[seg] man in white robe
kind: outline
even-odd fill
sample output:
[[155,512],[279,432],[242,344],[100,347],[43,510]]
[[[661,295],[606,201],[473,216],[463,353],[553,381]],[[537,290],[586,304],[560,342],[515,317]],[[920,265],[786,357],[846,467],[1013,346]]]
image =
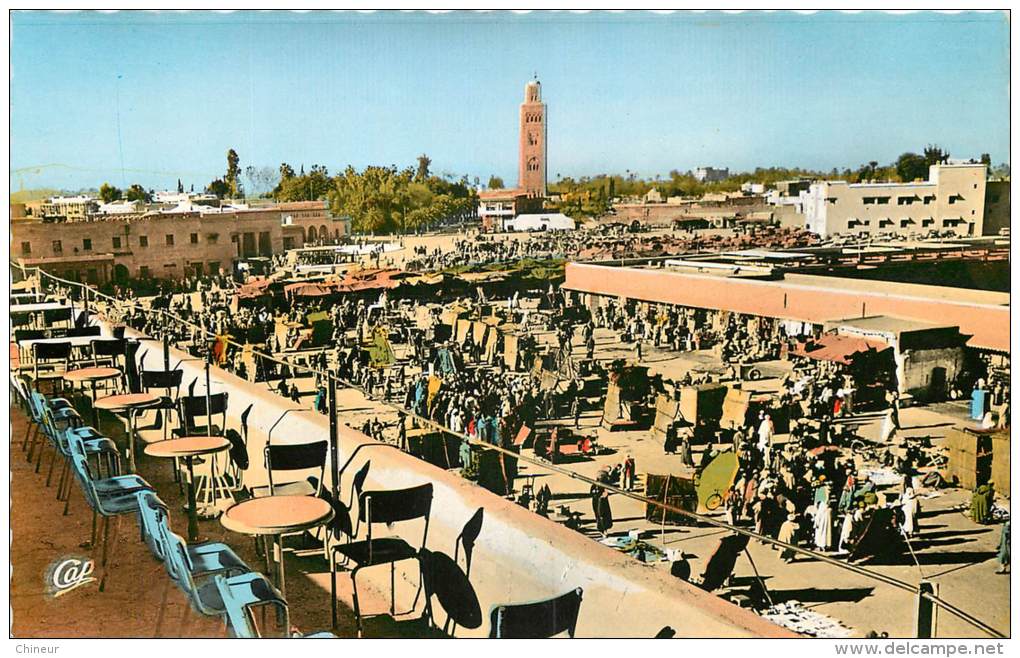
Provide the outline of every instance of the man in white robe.
[[823,499],[817,506],[814,519],[814,541],[816,548],[822,551],[829,551],[832,545],[833,525],[832,511],[830,507],[827,499]]
[[919,510],[918,502],[914,495],[913,487],[907,487],[901,497],[900,503],[901,511],[904,517],[902,529],[903,534],[909,537],[915,534],[917,529],[916,521]]

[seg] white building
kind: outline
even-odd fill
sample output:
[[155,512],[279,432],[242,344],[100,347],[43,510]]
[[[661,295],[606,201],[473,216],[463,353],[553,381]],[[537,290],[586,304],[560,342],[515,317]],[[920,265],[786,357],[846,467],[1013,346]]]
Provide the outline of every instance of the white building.
[[839,234],[864,236],[885,234],[922,235],[932,232],[950,232],[962,236],[982,234],[987,166],[980,164],[933,164],[929,169],[929,180],[909,183],[884,182],[850,184],[844,181],[829,181],[813,183],[808,191],[800,194],[797,201],[802,207],[806,229],[824,237]]
[[548,213],[546,214],[522,214],[510,219],[504,219],[504,231],[541,231],[572,230],[577,228],[573,219],[561,213]]

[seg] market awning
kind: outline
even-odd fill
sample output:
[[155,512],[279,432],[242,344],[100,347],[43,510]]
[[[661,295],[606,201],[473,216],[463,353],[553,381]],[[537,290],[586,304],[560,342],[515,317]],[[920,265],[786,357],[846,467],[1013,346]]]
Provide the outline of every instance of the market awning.
[[290,296],[301,297],[318,297],[327,296],[335,293],[330,287],[315,283],[294,283],[284,287],[285,293]]
[[890,348],[885,342],[856,337],[834,334],[825,334],[820,337],[803,343],[799,343],[792,349],[792,354],[817,360],[831,361],[845,364],[849,364],[856,355],[872,351],[878,353]]

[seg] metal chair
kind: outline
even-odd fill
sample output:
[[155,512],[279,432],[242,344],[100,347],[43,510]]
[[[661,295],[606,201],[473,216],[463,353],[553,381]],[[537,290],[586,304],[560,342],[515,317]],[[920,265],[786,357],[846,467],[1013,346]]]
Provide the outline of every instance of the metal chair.
[[[99,590],[104,592],[108,574],[108,565],[112,560],[111,541],[109,536],[110,518],[114,519],[114,535],[112,546],[116,545],[120,519],[125,514],[137,513],[138,503],[135,493],[143,488],[152,489],[152,487],[138,476],[117,476],[100,480],[94,480],[89,470],[86,456],[72,446],[71,455],[72,470],[78,481],[84,497],[93,512],[92,535],[91,545],[95,545],[97,516],[102,517],[102,556],[100,566],[102,574],[99,580]],[[75,441],[71,440],[70,445],[75,446]]]
[[[181,437],[190,436],[221,436],[226,423],[226,415],[229,399],[227,391],[209,395],[208,412],[205,395],[191,395],[178,397],[178,416],[179,426],[173,430],[173,435]],[[215,416],[220,416],[218,426],[215,422]],[[212,418],[214,422],[209,426],[208,418]]]
[[490,614],[491,625],[490,638],[535,639],[550,638],[565,632],[570,638],[574,637],[583,591],[581,587],[554,598],[530,603],[499,605],[493,607]]
[[[328,451],[328,441],[323,440],[309,443],[266,445],[264,452],[265,464],[269,480],[268,487],[252,487],[253,496],[268,492],[268,495],[313,495],[321,488]],[[281,472],[308,471],[314,469],[318,470],[317,485],[311,484],[307,478],[280,483],[274,475]]]
[[90,348],[93,365],[95,367],[102,365],[120,369],[120,364],[119,357],[125,356],[126,342],[124,339],[109,338],[98,338],[90,341]]
[[70,306],[62,308],[43,311],[43,321],[45,326],[52,326],[59,322],[66,322],[69,328],[73,324],[72,309]]
[[[336,600],[337,556],[343,556],[355,564],[351,572],[354,610],[357,621],[358,636],[362,635],[363,627],[356,580],[357,573],[363,568],[386,564],[390,564],[391,576],[391,599],[390,614],[395,615],[395,562],[413,559],[419,562],[419,575],[421,571],[420,551],[426,546],[433,493],[433,485],[429,483],[415,487],[396,490],[363,491],[359,499],[359,510],[357,527],[352,534],[352,538],[359,534],[362,523],[367,527],[367,539],[336,545],[332,548],[330,558],[331,580],[331,596]],[[420,543],[415,548],[400,536],[373,537],[373,526],[380,524],[388,526],[395,523],[410,521],[423,518],[424,525]],[[335,629],[337,621],[335,605],[332,622]]]
[[33,384],[37,390],[43,382],[50,382],[55,390],[62,388],[63,376],[69,367],[72,345],[68,342],[59,342],[55,343],[33,343]]
[[141,379],[142,387],[145,392],[152,392],[153,389],[162,390],[166,394],[160,396],[160,401],[155,408],[157,416],[152,429],[162,428],[164,441],[168,438],[170,416],[178,409],[180,394],[180,388],[183,378],[183,369],[164,371],[151,371],[145,370],[141,372]]

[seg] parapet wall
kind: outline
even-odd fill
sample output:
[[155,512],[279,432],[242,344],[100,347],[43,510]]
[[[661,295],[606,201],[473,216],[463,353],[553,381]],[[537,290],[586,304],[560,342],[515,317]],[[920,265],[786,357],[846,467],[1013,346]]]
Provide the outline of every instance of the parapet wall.
[[[484,520],[473,557],[470,579],[481,605],[483,623],[478,629],[457,628],[457,636],[488,636],[490,609],[496,604],[529,602],[558,595],[579,587],[584,589],[577,629],[577,637],[652,637],[667,624],[677,631],[677,637],[795,637],[792,633],[717,597],[593,541],[576,532],[533,513],[466,480],[371,439],[342,423],[339,428],[339,460],[342,465],[358,447],[362,447],[340,481],[343,500],[349,495],[351,475],[368,459],[372,461],[365,489],[395,489],[433,482],[434,494],[427,548],[453,556],[456,538],[478,507],[484,508]],[[211,392],[229,391],[228,427],[239,427],[241,413],[250,405],[248,448],[251,466],[244,476],[246,484],[264,484],[263,451],[271,427],[273,443],[291,443],[329,437],[328,418],[272,393],[265,384],[250,383],[220,369],[211,368]],[[197,377],[196,395],[206,392],[203,362],[172,348],[170,360],[185,370],[183,389]],[[162,367],[162,347],[158,341],[144,340],[138,354],[150,369]],[[358,576],[381,592],[389,592],[389,569],[381,567],[364,571]],[[398,595],[397,610],[408,608],[418,581],[414,562],[407,562],[397,578],[413,586],[405,601]],[[412,527],[406,537],[420,537],[420,526]],[[296,571],[289,574],[290,579],[301,577]]]
[[830,286],[808,285],[786,281],[766,281],[719,277],[656,269],[642,269],[578,263],[567,263],[564,288],[579,292],[708,309],[725,310],[752,315],[819,323],[832,320],[879,315],[888,315],[929,322],[941,326],[958,326],[963,334],[972,336],[968,344],[973,347],[1009,352],[1009,306],[919,296],[912,291],[920,287],[890,282],[888,292],[840,289],[835,279]]

